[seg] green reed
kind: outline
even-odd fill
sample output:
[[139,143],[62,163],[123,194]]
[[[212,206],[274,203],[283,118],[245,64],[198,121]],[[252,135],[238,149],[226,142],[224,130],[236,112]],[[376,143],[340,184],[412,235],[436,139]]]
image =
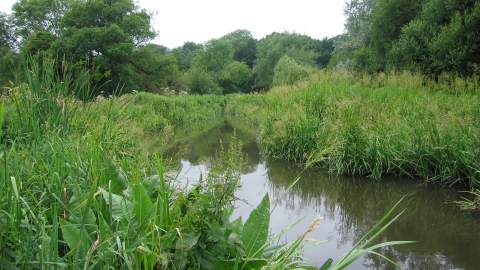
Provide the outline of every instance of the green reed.
[[407,73],[371,76],[357,76],[347,73],[320,72],[305,83],[292,87],[276,87],[265,95],[245,95],[230,99],[226,108],[227,112],[238,117],[257,123],[260,129],[259,139],[268,155],[302,162],[320,152],[326,158],[316,164],[336,173],[369,176],[377,179],[384,175],[403,175],[422,178],[431,181],[439,181],[445,184],[463,183],[472,187],[480,185],[479,135],[480,91],[474,79],[468,80],[457,79],[447,82],[431,82],[417,75]]

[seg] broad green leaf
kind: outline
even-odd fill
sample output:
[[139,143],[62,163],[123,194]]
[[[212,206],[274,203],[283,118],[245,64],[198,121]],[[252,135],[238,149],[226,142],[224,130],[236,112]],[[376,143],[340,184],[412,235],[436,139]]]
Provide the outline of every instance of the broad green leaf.
[[176,243],[175,252],[175,264],[178,269],[182,269],[185,266],[187,257],[186,252],[194,247],[197,243],[200,236],[200,234],[188,233],[187,234],[183,234],[179,235],[179,237]]
[[73,196],[67,206],[68,207],[69,215],[68,220],[73,224],[81,224],[84,220],[84,225],[86,229],[89,233],[93,233],[96,229],[96,218],[94,213],[91,208],[85,209],[87,205],[89,194],[85,194],[79,197]]
[[141,225],[148,216],[153,206],[153,205],[145,189],[142,184],[137,184],[132,187],[133,203],[133,212],[138,218],[138,223]]
[[113,159],[108,156],[106,157],[107,161],[107,168],[106,172],[108,181],[111,181],[111,192],[115,194],[121,194],[123,190],[127,189],[128,185],[125,174],[117,168],[113,160]]
[[111,213],[110,213],[112,220],[119,222],[125,228],[128,226],[132,227],[136,227],[138,223],[136,221],[134,214],[132,210],[132,203],[124,197],[104,191],[101,192],[107,204],[110,204],[110,197],[111,199]]
[[89,244],[90,242],[86,233],[82,233],[78,227],[79,225],[72,224],[66,220],[60,219],[60,226],[62,231],[63,237],[68,246],[76,253],[73,254],[79,254],[79,258],[83,258],[87,255]]
[[14,265],[3,258],[0,257],[0,268],[2,268],[8,270],[18,270],[20,269],[14,266]]
[[101,212],[98,212],[98,226],[100,237],[100,238],[105,239],[111,238],[113,234],[110,227],[106,221],[105,220]]
[[268,233],[270,220],[270,202],[268,192],[264,197],[259,205],[251,212],[249,217],[246,222],[245,222],[241,239],[245,247],[245,251],[247,258],[258,258],[262,255],[264,246],[268,237]]

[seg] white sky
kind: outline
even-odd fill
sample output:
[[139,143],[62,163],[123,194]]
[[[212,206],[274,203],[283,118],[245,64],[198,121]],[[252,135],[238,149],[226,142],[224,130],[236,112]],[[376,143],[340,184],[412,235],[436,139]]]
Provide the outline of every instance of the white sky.
[[[140,7],[159,12],[154,18],[153,25],[156,31],[160,31],[160,35],[152,42],[172,48],[183,45],[185,41],[192,41],[198,43],[202,43],[213,38],[218,38],[240,28],[250,30],[255,38],[260,39],[273,32],[294,31],[300,34],[304,34],[320,40],[324,37],[332,37],[343,33],[345,18],[343,14],[344,0],[293,0],[288,1],[282,0],[162,0],[138,0]],[[11,7],[17,0],[1,0],[0,11],[9,12]]]

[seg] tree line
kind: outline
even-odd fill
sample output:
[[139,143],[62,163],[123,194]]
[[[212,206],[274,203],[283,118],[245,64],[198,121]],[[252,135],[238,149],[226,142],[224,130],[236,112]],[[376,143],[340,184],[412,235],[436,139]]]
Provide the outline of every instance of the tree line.
[[196,94],[224,94],[256,91],[282,84],[291,84],[318,69],[326,68],[334,70],[344,68],[363,73],[371,73],[408,70],[422,73],[434,78],[446,73],[461,76],[478,75],[480,58],[480,2],[475,0],[421,0],[412,2],[405,0],[350,0],[345,7],[346,22],[345,33],[332,38],[315,39],[308,36],[289,32],[273,33],[259,40],[255,39],[249,30],[240,29],[201,44],[189,41],[174,49],[150,43],[159,33],[152,28],[153,13],[141,8],[132,0],[19,0],[13,5],[11,14],[0,13],[0,86],[8,85],[20,68],[23,55],[33,55],[39,58],[50,57],[58,59],[60,69],[62,61],[73,62],[84,61],[84,67],[89,69],[91,82],[101,86],[105,93],[136,90],[152,92],[168,89]]
[[83,61],[85,67],[91,70],[91,82],[101,86],[104,93],[113,93],[122,88],[126,91],[139,90],[154,92],[165,88],[197,94],[223,94],[253,91],[270,87],[273,82],[273,71],[279,59],[287,54],[299,65],[315,69],[326,67],[333,51],[333,39],[317,40],[307,36],[294,33],[274,33],[260,40],[255,39],[248,30],[237,30],[216,39],[212,39],[202,44],[187,41],[182,46],[171,49],[161,45],[150,43],[158,34],[151,26],[153,14],[137,5],[133,0],[19,0],[13,5],[11,14],[0,13],[0,84],[4,86],[14,79],[14,75],[21,64],[21,58],[25,55],[33,55],[39,58],[50,57],[69,62]]
[[434,79],[443,74],[450,74],[456,76],[467,77],[479,75],[480,49],[480,1],[476,0],[420,0],[416,1],[400,0],[352,0],[345,6],[346,24],[346,33],[337,39],[333,58],[329,64],[331,68],[347,67],[357,71],[372,73],[395,70],[399,71],[407,70],[424,74]]

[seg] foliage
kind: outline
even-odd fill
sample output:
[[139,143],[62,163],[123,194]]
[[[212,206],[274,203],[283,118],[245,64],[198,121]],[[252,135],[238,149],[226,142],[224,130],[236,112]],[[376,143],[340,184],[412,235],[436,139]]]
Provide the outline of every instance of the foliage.
[[152,92],[161,88],[164,88],[169,86],[178,74],[178,68],[177,59],[171,54],[164,54],[162,48],[154,44],[146,44],[135,49],[133,53],[133,59],[136,59],[130,63],[135,67],[142,77],[141,82],[139,85],[141,89],[148,92]]
[[473,76],[478,73],[478,38],[475,34],[480,18],[479,5],[478,1],[452,1],[447,4],[440,0],[425,0],[412,2],[403,0],[359,0],[350,2],[345,9],[347,20],[346,26],[347,32],[335,41],[335,59],[329,66],[333,68],[337,67],[344,67],[353,68],[357,71],[373,74],[377,72],[399,70],[419,71],[436,79],[442,74],[446,73],[464,77]]
[[210,73],[214,76],[221,71],[225,69],[227,65],[231,63],[233,59],[233,47],[231,43],[225,40],[219,39],[213,39],[205,43],[202,50],[197,49],[195,57],[192,60],[192,64],[194,68],[200,69]]
[[170,51],[176,58],[178,62],[178,69],[181,71],[185,71],[189,70],[191,66],[191,62],[195,55],[195,53],[197,49],[201,49],[202,46],[193,42],[186,42],[180,47],[174,48]]
[[[441,4],[436,0],[431,0],[426,3],[421,13],[416,19],[411,21],[402,31],[402,34],[399,40],[392,49],[392,65],[396,66],[400,69],[411,69],[418,68],[424,73],[437,78],[443,73],[449,73],[464,76],[471,76],[478,73],[477,68],[479,61],[478,41],[478,37],[474,34],[480,20],[480,4],[476,1],[469,1],[461,2],[455,1],[448,5]],[[401,56],[406,56],[403,60]]]
[[188,71],[188,81],[189,93],[194,94],[222,94],[223,90],[219,87],[214,78],[211,74],[204,70],[199,68],[193,68]]
[[134,56],[135,47],[145,43],[156,36],[150,25],[151,15],[145,10],[141,10],[130,0],[119,0],[108,2],[96,0],[87,2],[79,1],[74,2],[62,18],[62,34],[52,46],[52,50],[60,55],[66,55],[66,58],[75,61],[85,60],[96,73],[93,78],[96,83],[103,84],[109,80],[113,82],[103,89],[108,93],[113,93],[117,86],[120,85],[129,90],[138,89],[142,79],[136,67]]
[[291,58],[287,56],[283,56],[278,62],[274,70],[273,85],[277,86],[284,85],[292,85],[301,80],[306,78],[307,76],[315,71],[314,67],[308,66],[303,66],[298,64]]
[[273,84],[274,69],[281,57],[285,55],[290,57],[300,64],[307,64],[311,66],[315,66],[317,57],[320,56],[313,50],[313,39],[307,36],[294,33],[273,33],[257,42],[257,57],[252,71],[254,75],[255,83],[254,88],[257,89],[268,88]]
[[220,80],[220,85],[224,90],[224,94],[239,93],[245,93],[250,91],[253,84],[253,78],[251,70],[245,63],[234,61],[227,66],[224,71],[223,76]]
[[19,0],[12,7],[13,14],[12,15],[12,20],[15,27],[15,33],[17,37],[19,37],[21,44],[28,40],[31,35],[37,32],[47,32],[55,36],[59,36],[63,27],[62,20],[74,2],[73,0]]
[[465,80],[447,76],[440,79],[438,84],[422,76],[409,73],[356,77],[349,73],[337,73],[321,72],[316,77],[312,76],[308,82],[294,87],[276,87],[265,95],[252,95],[238,96],[228,102],[226,109],[228,113],[259,124],[259,141],[263,144],[266,154],[275,157],[302,162],[313,156],[325,157],[316,165],[334,172],[351,175],[363,175],[377,179],[385,175],[403,175],[447,184],[462,183],[471,187],[479,187],[478,144],[479,144],[478,119],[479,89],[475,79]]
[[253,68],[254,62],[256,58],[256,45],[257,41],[253,37],[250,31],[238,29],[220,38],[228,41],[231,42],[234,50],[233,60],[238,62],[242,62],[246,64],[249,68]]

